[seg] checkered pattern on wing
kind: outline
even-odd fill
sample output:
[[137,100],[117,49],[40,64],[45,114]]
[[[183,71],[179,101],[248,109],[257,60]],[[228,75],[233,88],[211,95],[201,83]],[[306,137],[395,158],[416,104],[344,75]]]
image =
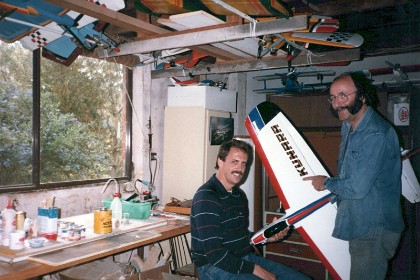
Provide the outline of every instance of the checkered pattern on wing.
[[44,38],[42,34],[39,30],[32,33],[30,34],[31,40],[33,43],[37,44],[38,48],[47,45],[49,43],[47,38],[45,36]]
[[327,41],[341,43],[349,41],[352,36],[352,34],[344,32],[333,32],[327,39]]

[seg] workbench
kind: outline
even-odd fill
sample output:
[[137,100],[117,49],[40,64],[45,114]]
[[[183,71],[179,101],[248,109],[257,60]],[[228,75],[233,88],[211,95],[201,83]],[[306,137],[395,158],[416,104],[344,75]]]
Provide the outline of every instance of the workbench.
[[[126,244],[121,244],[116,248],[111,249],[105,252],[101,251],[103,248],[105,239],[95,240],[88,243],[80,244],[80,246],[89,246],[89,252],[99,252],[96,254],[79,255],[76,259],[58,264],[59,265],[51,265],[29,259],[14,263],[0,262],[0,280],[13,279],[13,280],[35,278],[42,276],[58,272],[67,269],[71,267],[90,262],[121,253],[139,248],[169,239],[190,232],[190,226],[188,220],[175,220],[165,225],[159,226],[146,231],[154,236],[150,238],[134,240]],[[65,254],[68,252],[74,251],[74,247],[68,247],[49,253],[52,254]],[[116,240],[124,238],[124,235],[131,235],[135,234],[135,230],[124,234],[107,237],[108,238]],[[98,250],[91,249],[96,246]],[[48,253],[43,254],[48,256]]]

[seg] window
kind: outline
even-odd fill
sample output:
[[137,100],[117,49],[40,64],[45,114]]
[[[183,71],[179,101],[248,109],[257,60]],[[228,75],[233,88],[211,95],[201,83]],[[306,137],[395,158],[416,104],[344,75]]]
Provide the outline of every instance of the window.
[[14,188],[35,188],[61,185],[80,184],[112,178],[128,178],[130,174],[131,152],[130,148],[131,116],[130,102],[126,102],[127,96],[131,95],[131,89],[123,82],[131,80],[126,74],[132,74],[121,65],[101,60],[79,56],[70,66],[65,66],[45,58],[40,58],[40,50],[35,51],[32,62],[32,52],[25,49],[17,43],[7,44],[0,42],[1,79],[0,100],[1,121],[0,150],[0,192]]
[[32,105],[33,101],[32,92],[32,52],[23,48],[20,44],[6,44],[0,42],[0,129],[0,185],[32,184],[32,178]]

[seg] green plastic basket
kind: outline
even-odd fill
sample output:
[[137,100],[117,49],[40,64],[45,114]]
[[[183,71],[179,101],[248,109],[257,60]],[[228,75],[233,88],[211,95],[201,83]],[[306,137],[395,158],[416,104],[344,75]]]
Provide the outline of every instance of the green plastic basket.
[[[133,219],[138,219],[142,220],[147,219],[150,217],[151,207],[151,203],[149,202],[129,202],[122,200],[121,199],[122,205],[122,212],[125,213],[130,213],[130,218]],[[102,201],[102,205],[107,208],[110,209],[112,200],[111,198]]]

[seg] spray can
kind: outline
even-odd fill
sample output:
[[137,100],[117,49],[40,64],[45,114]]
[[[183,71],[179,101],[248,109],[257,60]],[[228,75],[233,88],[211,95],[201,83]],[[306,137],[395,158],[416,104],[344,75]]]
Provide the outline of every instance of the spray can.
[[23,230],[24,226],[24,224],[26,217],[26,212],[21,211],[17,211],[19,212],[16,212],[16,230]]
[[10,235],[9,237],[10,232],[16,230],[16,211],[13,209],[12,204],[12,200],[9,199],[8,204],[6,208],[2,210],[1,214],[2,218],[2,245],[5,246],[9,246],[10,240]]

